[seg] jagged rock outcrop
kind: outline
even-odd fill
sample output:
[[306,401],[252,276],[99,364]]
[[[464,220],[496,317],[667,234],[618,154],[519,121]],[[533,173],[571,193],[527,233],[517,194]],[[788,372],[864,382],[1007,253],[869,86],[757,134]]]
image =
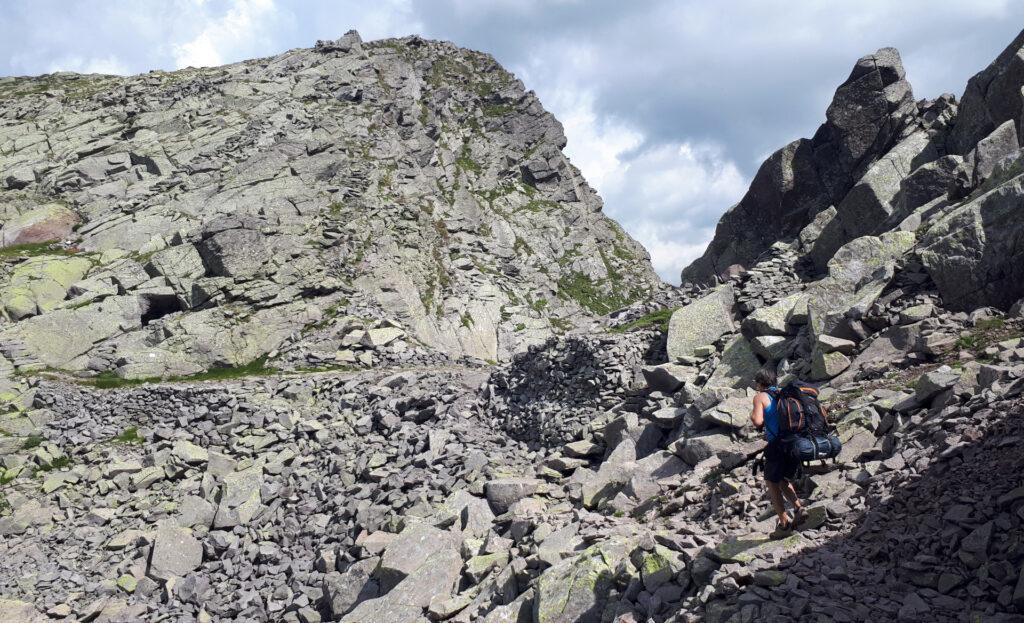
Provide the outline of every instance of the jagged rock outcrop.
[[[809,165],[788,175],[756,176],[747,197],[725,215],[706,254],[683,271],[684,280],[709,281],[734,262],[748,264],[775,242],[794,243],[813,273],[831,271],[841,249],[860,238],[901,231],[917,233],[918,243],[913,251],[952,309],[970,309],[983,304],[1007,309],[1020,298],[1021,230],[1014,211],[1021,171],[1020,133],[1021,117],[1020,94],[1024,81],[1020,53],[1024,40],[1019,36],[989,67],[972,78],[959,106],[951,95],[910,104],[910,91],[896,52],[887,48],[861,60],[830,106],[826,123],[820,128],[807,155]],[[779,213],[785,202],[753,203],[751,197],[778,196],[793,189],[827,187],[829,198],[823,203],[805,197]],[[762,172],[791,150],[798,142],[784,148],[763,165]],[[787,221],[783,214],[798,214],[796,221]],[[736,251],[745,244],[748,251]]]
[[859,59],[847,80],[838,88],[826,114],[826,122],[820,126],[812,139],[799,139],[777,151],[761,165],[746,195],[721,218],[714,237],[704,255],[682,271],[683,282],[710,282],[732,264],[748,265],[777,240],[795,236],[819,213],[832,205],[838,205],[853,185],[895,142],[906,128],[913,124],[918,112],[897,51],[891,47]]
[[[18,258],[31,254],[54,267],[67,252],[90,267],[44,297],[21,294],[4,301],[0,349],[19,369],[39,365],[128,376],[171,376],[248,362],[280,349],[287,339],[318,329],[352,315],[393,322],[405,329],[409,348],[419,344],[450,355],[496,360],[642,298],[661,287],[644,249],[601,213],[601,200],[562,153],[566,140],[560,125],[522,84],[487,55],[416,37],[365,43],[353,32],[346,40],[223,67],[121,77],[62,73],[36,78],[0,78],[0,240],[4,246],[0,288],[17,280]],[[53,324],[100,322],[101,308],[116,296],[139,308],[138,319],[95,333],[79,352],[58,358],[37,346]],[[231,332],[231,345],[203,350],[195,342],[220,332]],[[50,240],[64,245],[39,248]]]

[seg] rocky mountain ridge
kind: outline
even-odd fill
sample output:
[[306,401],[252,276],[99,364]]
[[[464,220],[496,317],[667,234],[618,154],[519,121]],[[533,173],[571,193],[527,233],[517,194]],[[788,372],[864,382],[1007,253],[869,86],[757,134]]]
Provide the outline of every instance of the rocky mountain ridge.
[[[382,321],[362,321],[338,338],[375,363],[369,369],[277,372],[255,368],[243,379],[161,382],[97,388],[43,375],[11,374],[0,423],[0,531],[6,565],[0,569],[0,620],[176,621],[630,623],[789,621],[978,621],[1008,623],[1024,620],[1024,316],[1017,282],[1024,220],[1019,219],[1023,151],[1013,142],[1022,109],[1003,119],[1024,86],[1024,33],[957,98],[914,103],[895,49],[861,58],[828,111],[828,129],[773,156],[718,231],[729,232],[743,213],[790,214],[760,239],[720,239],[690,271],[704,283],[657,294],[602,318],[592,328],[535,342],[499,364],[392,347],[402,329]],[[817,381],[845,448],[836,463],[806,465],[797,484],[808,518],[796,533],[779,536],[760,476],[752,468],[764,440],[749,424],[752,375],[762,366]],[[273,354],[277,361],[308,361],[301,338]]]
[[662,289],[644,249],[601,213],[601,200],[560,151],[566,141],[561,126],[522,84],[487,55],[416,37],[365,43],[353,32],[334,42],[223,67],[123,77],[72,74],[0,79],[0,238],[2,242],[0,352],[19,370],[47,368],[85,374],[107,373],[133,379],[183,376],[218,367],[244,366],[286,348],[295,356],[277,366],[322,367],[324,350],[338,367],[373,365],[372,356],[349,348],[363,339],[351,332],[369,324],[402,329],[397,339],[404,350],[496,360]]

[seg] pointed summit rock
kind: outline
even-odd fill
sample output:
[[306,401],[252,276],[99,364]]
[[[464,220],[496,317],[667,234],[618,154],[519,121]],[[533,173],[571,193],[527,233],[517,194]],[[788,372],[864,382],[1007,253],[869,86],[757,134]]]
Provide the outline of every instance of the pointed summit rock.
[[907,81],[898,51],[893,48],[884,48],[858,60],[846,81],[839,86],[826,113],[826,122],[821,125],[811,140],[798,139],[773,154],[762,164],[742,200],[727,211],[718,224],[714,238],[703,256],[682,271],[682,282],[710,283],[731,264],[748,265],[777,240],[794,237],[820,212],[843,199],[855,182],[892,146],[906,126],[915,118],[916,108],[911,87]]

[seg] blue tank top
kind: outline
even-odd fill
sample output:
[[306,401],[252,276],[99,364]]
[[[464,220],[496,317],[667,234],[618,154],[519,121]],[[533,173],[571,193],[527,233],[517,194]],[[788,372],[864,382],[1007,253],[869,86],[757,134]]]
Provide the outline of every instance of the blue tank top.
[[770,398],[770,404],[763,410],[764,418],[764,430],[766,438],[769,443],[775,440],[779,435],[779,428],[777,402],[777,388],[771,387],[767,392]]

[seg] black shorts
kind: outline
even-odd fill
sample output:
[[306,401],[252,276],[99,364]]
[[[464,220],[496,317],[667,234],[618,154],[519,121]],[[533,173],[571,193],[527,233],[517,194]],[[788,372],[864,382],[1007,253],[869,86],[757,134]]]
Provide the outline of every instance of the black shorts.
[[794,457],[790,450],[789,443],[784,440],[774,440],[767,445],[764,456],[764,469],[765,479],[769,482],[778,483],[784,480],[794,480],[800,465],[799,459]]

